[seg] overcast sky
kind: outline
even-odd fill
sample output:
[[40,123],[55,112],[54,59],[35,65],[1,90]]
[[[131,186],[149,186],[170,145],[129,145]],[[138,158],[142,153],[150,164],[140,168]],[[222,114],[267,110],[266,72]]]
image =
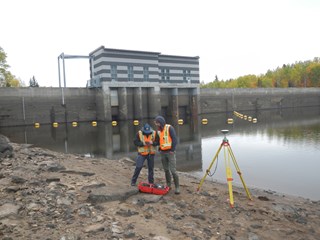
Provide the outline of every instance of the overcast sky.
[[[7,61],[13,74],[29,85],[29,80],[33,75],[41,86],[58,86],[58,56],[63,52],[67,54],[86,55],[102,45],[109,48],[158,52],[168,55],[200,56],[200,80],[206,83],[214,80],[215,75],[224,80],[248,74],[264,74],[268,69],[272,70],[283,64],[309,60],[320,56],[320,0],[197,0],[112,0],[5,0],[1,0],[0,9],[1,26],[0,31],[0,45],[7,54]],[[89,63],[87,59],[66,60],[66,72],[67,87],[84,87],[89,77]]]

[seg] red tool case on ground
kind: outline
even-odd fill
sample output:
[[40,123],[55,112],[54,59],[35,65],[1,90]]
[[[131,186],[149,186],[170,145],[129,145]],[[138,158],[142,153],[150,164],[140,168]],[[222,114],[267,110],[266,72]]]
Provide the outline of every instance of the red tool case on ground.
[[159,195],[164,195],[168,193],[170,188],[168,186],[164,186],[159,184],[152,184],[144,182],[140,182],[138,186],[139,191],[141,192],[154,194]]

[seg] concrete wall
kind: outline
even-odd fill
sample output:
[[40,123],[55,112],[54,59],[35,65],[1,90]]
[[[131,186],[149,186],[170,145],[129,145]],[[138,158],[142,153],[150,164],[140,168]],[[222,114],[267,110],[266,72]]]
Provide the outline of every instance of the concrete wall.
[[[201,114],[230,112],[234,110],[241,111],[254,111],[268,109],[277,109],[292,108],[310,106],[320,106],[320,88],[310,88],[306,89],[302,88],[274,89],[200,89],[160,88],[131,88],[121,87],[116,89],[119,106],[112,106],[111,90],[108,88],[89,89],[85,88],[67,88],[63,89],[63,95],[61,88],[0,88],[0,127],[7,126],[32,125],[36,122],[43,124],[50,124],[53,122],[70,122],[74,121],[81,122],[97,120],[100,121],[111,121],[114,107],[118,115],[118,120],[151,118],[158,114],[160,111],[168,117],[185,119],[186,115],[194,114],[198,111]],[[160,105],[162,109],[157,109]]]
[[77,88],[68,88],[64,89],[64,106],[62,103],[62,92],[60,88],[0,88],[0,126],[7,126],[30,125],[36,122],[43,124],[55,122],[89,121],[97,119],[97,111],[96,96],[98,96],[95,89]]
[[226,112],[235,110],[240,111],[252,111],[268,109],[275,109],[290,108],[310,106],[320,106],[320,88],[293,88],[279,89],[271,88],[269,89],[201,89],[200,94],[200,105],[201,113],[205,114],[209,113]]
[[[127,120],[153,118],[161,113],[161,106],[167,109],[166,113],[171,117],[174,111],[177,116],[178,109],[177,104],[184,106],[189,106],[188,94],[192,90],[186,89],[177,89],[150,87],[121,87],[115,88],[104,87],[102,88],[62,88],[0,88],[0,127],[7,126],[33,125],[34,123],[49,124],[56,122],[60,123],[77,121],[78,122],[98,120],[98,121]],[[176,102],[176,106],[172,107],[172,102]]]

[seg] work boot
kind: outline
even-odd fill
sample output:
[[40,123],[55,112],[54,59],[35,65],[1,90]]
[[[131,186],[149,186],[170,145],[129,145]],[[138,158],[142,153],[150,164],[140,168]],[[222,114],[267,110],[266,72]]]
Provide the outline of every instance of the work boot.
[[177,174],[175,174],[173,175],[175,187],[175,194],[180,194],[179,185],[179,178]]
[[179,186],[176,186],[175,189],[175,194],[180,194]]
[[166,183],[169,188],[171,188],[171,176],[169,172],[165,172]]

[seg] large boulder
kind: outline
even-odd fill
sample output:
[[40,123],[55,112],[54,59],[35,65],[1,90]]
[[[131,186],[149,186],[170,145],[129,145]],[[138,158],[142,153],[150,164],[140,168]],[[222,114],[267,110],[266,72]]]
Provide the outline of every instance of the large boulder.
[[10,143],[9,139],[5,136],[0,134],[0,160],[1,158],[12,157],[13,155],[13,148],[10,144]]

